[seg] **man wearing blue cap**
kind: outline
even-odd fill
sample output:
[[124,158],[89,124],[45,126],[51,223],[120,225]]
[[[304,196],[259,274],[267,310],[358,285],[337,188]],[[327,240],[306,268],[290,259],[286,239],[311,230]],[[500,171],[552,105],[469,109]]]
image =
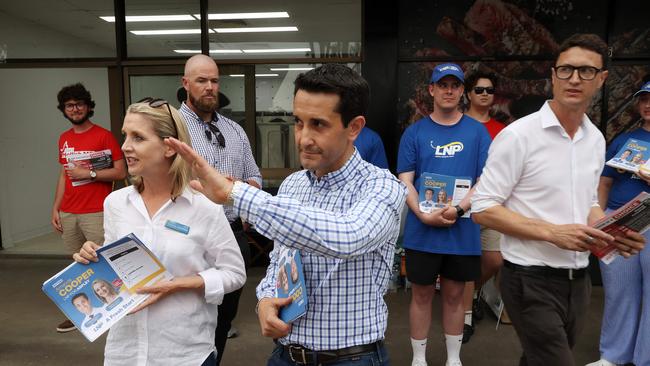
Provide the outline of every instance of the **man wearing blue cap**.
[[487,131],[481,123],[461,113],[457,107],[464,90],[464,73],[457,64],[448,63],[438,65],[433,70],[429,87],[429,92],[433,99],[434,110],[431,114],[421,119],[406,129],[401,139],[398,156],[397,173],[408,189],[407,204],[409,208],[404,231],[404,247],[406,251],[406,269],[408,278],[412,285],[412,300],[410,306],[410,333],[413,350],[412,366],[426,366],[426,343],[431,320],[431,307],[436,279],[440,274],[442,301],[442,322],[447,348],[447,366],[461,366],[460,351],[462,342],[464,321],[463,292],[465,282],[480,278],[480,256],[481,252],[479,227],[466,217],[462,217],[470,208],[470,199],[473,189],[459,202],[425,213],[418,208],[418,191],[421,186],[421,176],[424,172],[456,177],[469,177],[474,184],[480,175],[486,160],[491,139]]

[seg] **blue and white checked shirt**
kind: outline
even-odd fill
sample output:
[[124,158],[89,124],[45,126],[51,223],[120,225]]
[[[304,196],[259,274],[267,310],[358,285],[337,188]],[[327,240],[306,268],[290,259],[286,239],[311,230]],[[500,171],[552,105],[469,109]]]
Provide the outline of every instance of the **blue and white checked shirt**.
[[278,259],[278,248],[282,245],[301,250],[308,300],[308,312],[292,324],[292,329],[288,336],[279,341],[284,344],[298,344],[313,350],[333,350],[370,343],[383,339],[387,323],[387,307],[383,299],[390,275],[399,228],[399,222],[406,195],[406,187],[390,173],[362,160],[356,149],[352,156],[341,169],[325,175],[319,180],[310,172],[305,170],[292,174],[282,184],[276,197],[245,184],[236,183],[233,189],[234,209],[247,221],[255,225],[257,231],[275,241],[275,247],[270,255],[271,261],[265,277],[257,288],[257,298],[274,297]]
[[[192,147],[216,169],[222,174],[245,182],[252,179],[262,187],[262,177],[254,159],[248,138],[241,126],[235,122],[215,112],[211,123],[215,125],[225,138],[225,148],[219,145],[215,136],[209,141],[205,133],[208,128],[201,118],[183,102],[179,110],[186,122],[191,139]],[[230,206],[224,205],[224,210],[229,222],[233,222],[238,217]]]

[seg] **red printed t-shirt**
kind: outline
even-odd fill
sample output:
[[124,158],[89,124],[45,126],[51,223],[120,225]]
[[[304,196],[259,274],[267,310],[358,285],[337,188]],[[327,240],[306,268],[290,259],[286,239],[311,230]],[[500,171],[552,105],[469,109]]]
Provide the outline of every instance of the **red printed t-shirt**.
[[494,139],[499,132],[506,127],[505,124],[502,123],[498,121],[493,118],[491,118],[486,122],[482,122],[483,125],[487,128],[488,132],[492,139]]
[[[111,132],[97,125],[93,125],[90,129],[82,133],[75,133],[73,129],[68,130],[61,135],[59,139],[59,163],[64,166],[68,163],[67,157],[79,154],[109,150],[113,161],[121,160],[123,157],[120,147]],[[111,182],[96,181],[74,186],[66,174],[65,181],[65,189],[63,198],[60,207],[60,211],[76,214],[94,213],[103,211],[103,202],[107,195],[111,192],[112,186]]]

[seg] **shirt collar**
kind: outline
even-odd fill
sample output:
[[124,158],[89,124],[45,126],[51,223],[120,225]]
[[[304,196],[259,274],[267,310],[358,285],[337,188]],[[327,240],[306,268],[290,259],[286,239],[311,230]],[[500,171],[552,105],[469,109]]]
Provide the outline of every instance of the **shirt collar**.
[[[183,199],[187,201],[191,205],[193,201],[194,197],[194,193],[188,185],[183,191],[180,196],[177,197],[176,200]],[[131,202],[135,202],[137,200],[141,200],[141,194],[137,191],[136,187],[132,185],[131,190],[126,196],[126,200]]]
[[359,166],[363,160],[355,148],[352,155],[348,160],[340,169],[326,174],[319,179],[316,176],[311,170],[307,170],[306,173],[312,185],[316,183],[317,181],[322,183],[324,187],[328,187],[332,189],[337,189],[344,186],[345,182],[349,180],[351,176],[357,172]]
[[[558,127],[561,131],[562,135],[568,137],[568,135],[555,114],[551,108],[548,99],[540,109],[541,117],[541,125],[543,129],[551,127]],[[585,113],[583,115],[581,124],[576,132],[573,140],[576,141],[580,140],[584,135],[588,128],[592,123]]]
[[[195,111],[190,108],[185,102],[183,102],[180,108],[184,113],[190,115],[193,119],[194,121],[201,122],[203,125],[204,121],[195,113]],[[216,111],[212,113],[212,118],[210,122],[215,123],[219,120],[219,115]]]

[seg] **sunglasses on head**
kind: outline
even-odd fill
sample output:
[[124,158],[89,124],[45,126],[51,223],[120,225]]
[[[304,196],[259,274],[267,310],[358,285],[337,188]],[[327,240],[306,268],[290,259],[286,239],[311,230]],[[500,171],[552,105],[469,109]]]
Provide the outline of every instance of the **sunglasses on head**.
[[146,97],[136,102],[139,103],[147,103],[150,107],[154,108],[158,108],[164,105],[166,105],[169,115],[171,123],[174,129],[175,135],[176,136],[169,136],[172,137],[178,137],[178,132],[175,121],[172,114],[171,109],[168,102],[166,100],[159,98]]
[[493,87],[474,87],[474,92],[477,94],[483,94],[484,91],[488,93],[487,94],[491,95],[495,93],[495,88]]

